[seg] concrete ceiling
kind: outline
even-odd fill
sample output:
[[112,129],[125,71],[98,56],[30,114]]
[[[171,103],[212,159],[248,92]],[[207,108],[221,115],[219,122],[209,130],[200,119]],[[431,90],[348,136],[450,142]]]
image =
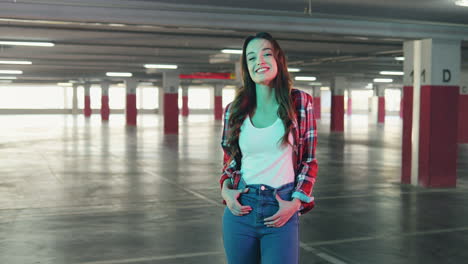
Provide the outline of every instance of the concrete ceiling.
[[[86,80],[97,81],[106,79],[105,73],[109,71],[131,71],[137,79],[160,83],[161,71],[149,73],[142,65],[149,63],[178,64],[180,73],[187,74],[198,72],[234,72],[234,61],[238,61],[239,55],[229,56],[221,54],[220,50],[226,48],[240,49],[246,36],[259,31],[268,31],[278,40],[288,57],[289,66],[301,68],[300,75],[313,75],[326,82],[332,75],[341,74],[354,81],[366,81],[379,76],[379,70],[402,70],[402,63],[393,58],[402,55],[402,44],[404,40],[434,37],[462,40],[462,67],[468,66],[468,8],[457,7],[449,0],[386,1],[374,0],[309,0],[231,1],[208,0],[192,1],[187,0],[133,1],[106,0],[14,1],[0,1],[0,40],[49,41],[56,43],[55,47],[0,46],[0,59],[31,60],[33,65],[10,65],[0,64],[0,69],[15,69],[25,72],[14,82],[55,82],[73,80]],[[401,83],[401,77],[396,77],[396,81]]]

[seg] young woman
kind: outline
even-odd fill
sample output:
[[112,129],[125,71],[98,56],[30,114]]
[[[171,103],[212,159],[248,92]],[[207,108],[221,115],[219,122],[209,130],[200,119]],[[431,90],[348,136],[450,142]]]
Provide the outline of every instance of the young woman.
[[304,92],[292,88],[284,52],[270,34],[264,32],[246,38],[241,59],[243,86],[237,91],[235,99],[225,109],[223,134],[221,144],[224,151],[224,166],[220,182],[223,201],[227,206],[223,216],[223,238],[228,264],[296,264],[299,259],[299,215],[306,213],[314,207],[314,199],[311,195],[318,168],[315,156],[317,140],[316,124],[313,114],[313,101],[311,96]]

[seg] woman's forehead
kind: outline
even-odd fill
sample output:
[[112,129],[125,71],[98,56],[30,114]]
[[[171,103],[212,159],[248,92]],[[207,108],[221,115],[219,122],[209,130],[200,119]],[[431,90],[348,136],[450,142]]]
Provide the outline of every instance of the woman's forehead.
[[273,50],[273,48],[272,44],[268,40],[260,38],[256,38],[252,40],[251,40],[247,46],[246,50],[247,54],[247,55],[251,52],[257,53],[262,50],[267,48],[271,48],[269,49]]

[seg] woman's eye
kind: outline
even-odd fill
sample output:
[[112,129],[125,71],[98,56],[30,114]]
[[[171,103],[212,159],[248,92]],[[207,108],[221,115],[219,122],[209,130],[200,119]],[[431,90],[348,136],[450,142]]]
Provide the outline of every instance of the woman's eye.
[[269,56],[273,55],[268,53],[266,54],[265,55],[265,56]]
[[247,60],[251,61],[255,59],[256,58],[252,57]]

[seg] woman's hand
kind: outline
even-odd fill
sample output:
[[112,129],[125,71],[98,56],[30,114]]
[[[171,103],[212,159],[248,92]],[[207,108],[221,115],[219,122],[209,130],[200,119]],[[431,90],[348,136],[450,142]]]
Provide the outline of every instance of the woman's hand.
[[248,192],[248,188],[242,189],[243,190],[230,189],[227,185],[223,185],[223,186],[221,194],[223,198],[226,202],[227,207],[228,207],[232,214],[238,216],[242,216],[249,213],[252,209],[250,206],[244,206],[240,204],[238,200],[239,196],[243,193],[247,193]]
[[269,227],[280,227],[284,225],[299,209],[301,205],[301,204],[300,200],[296,199],[296,198],[291,201],[282,200],[280,196],[276,193],[276,198],[279,204],[279,208],[277,212],[273,215],[264,219],[264,224]]

